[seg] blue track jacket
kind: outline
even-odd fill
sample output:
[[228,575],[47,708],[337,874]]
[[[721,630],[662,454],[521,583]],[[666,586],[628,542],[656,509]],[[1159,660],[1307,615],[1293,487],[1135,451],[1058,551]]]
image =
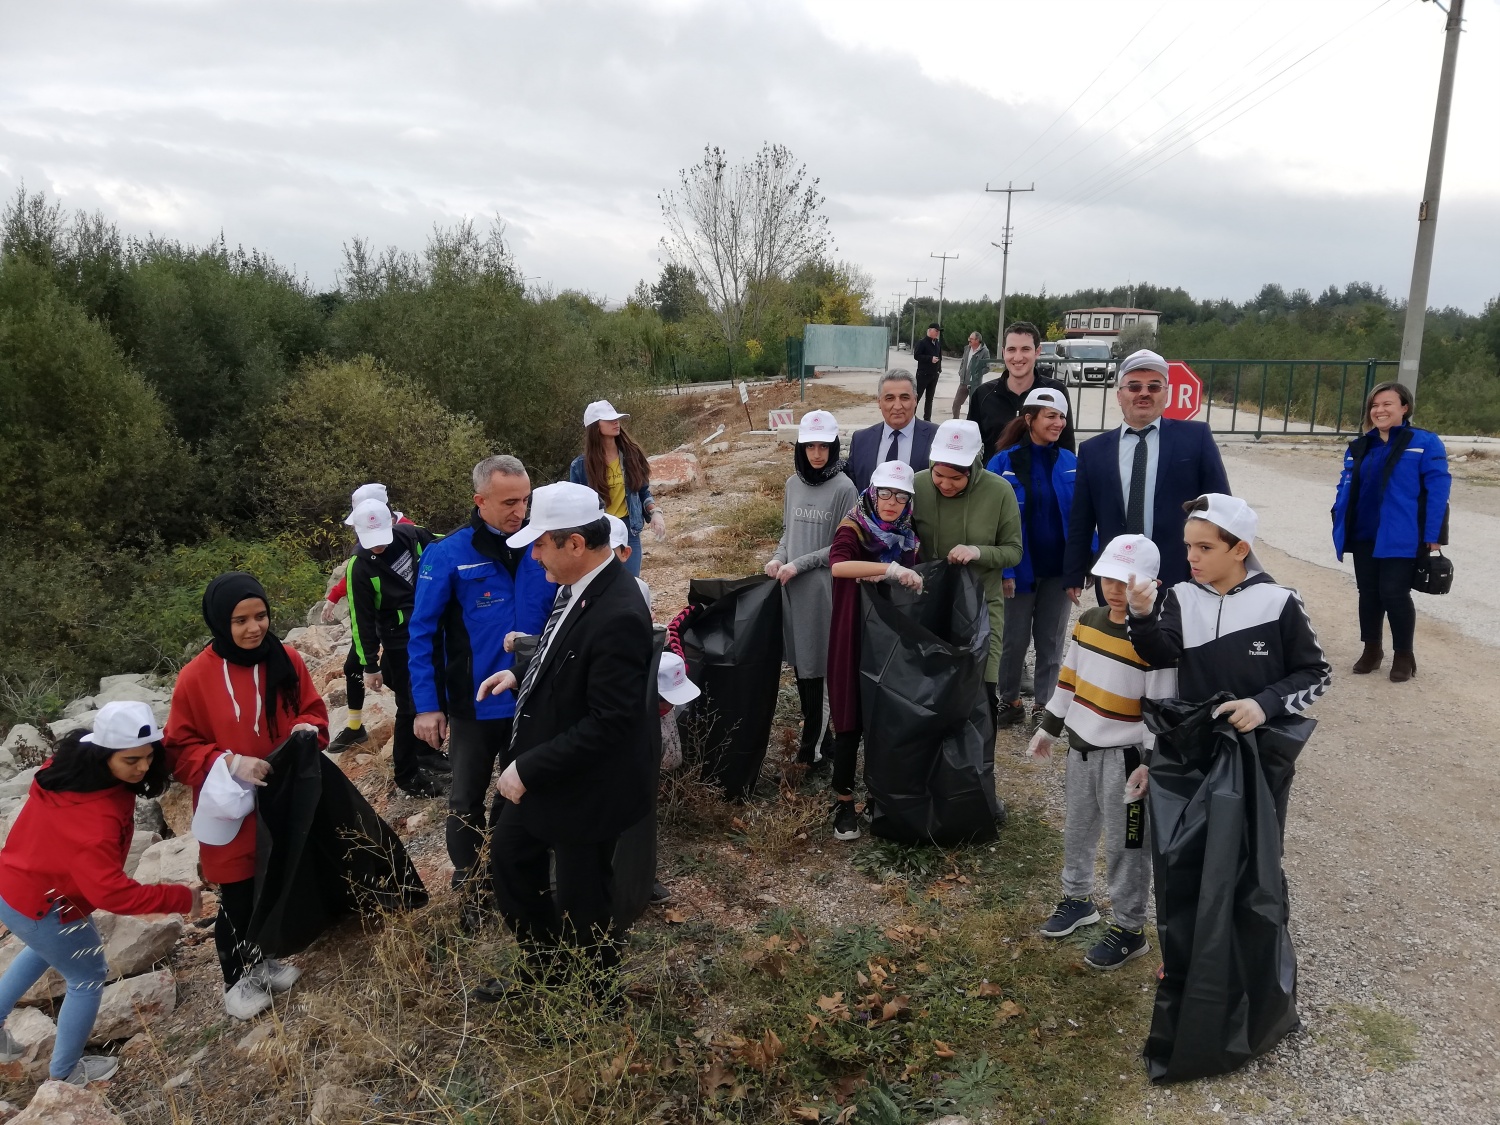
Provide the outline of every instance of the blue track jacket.
[[[1004,576],[1015,580],[1017,593],[1031,593],[1035,587],[1027,514],[1028,488],[1031,479],[1030,456],[1031,442],[1027,440],[994,455],[986,465],[987,469],[1006,480],[1012,487],[1021,510],[1021,521],[1023,532],[1023,553],[1019,564],[1005,570]],[[1069,528],[1070,514],[1076,478],[1077,458],[1073,452],[1060,446],[1052,474],[1053,491],[1060,509],[1062,526],[1065,531]]]
[[540,635],[555,599],[556,589],[528,548],[523,552],[514,581],[497,553],[499,538],[482,526],[477,511],[469,525],[434,543],[422,554],[413,610],[408,627],[408,663],[416,712],[444,711],[450,718],[499,719],[512,717],[516,708],[513,691],[475,702],[476,687],[485,677],[512,666],[513,655],[504,651],[504,639],[511,631]]
[[[1451,483],[1445,448],[1437,434],[1407,425],[1392,430],[1380,488],[1380,521],[1372,556],[1379,558],[1417,558],[1425,542],[1447,542],[1447,517]],[[1332,511],[1334,549],[1340,562],[1354,540],[1354,524],[1361,485],[1360,468],[1369,443],[1380,440],[1377,431],[1373,430],[1349,443]]]

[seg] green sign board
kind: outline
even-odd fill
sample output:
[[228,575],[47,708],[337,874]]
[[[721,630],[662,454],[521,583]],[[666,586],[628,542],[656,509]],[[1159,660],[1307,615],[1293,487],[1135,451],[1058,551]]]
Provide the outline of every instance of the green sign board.
[[867,368],[883,370],[887,367],[888,329],[883,326],[860,326],[809,324],[804,328],[802,363],[812,367],[834,367]]

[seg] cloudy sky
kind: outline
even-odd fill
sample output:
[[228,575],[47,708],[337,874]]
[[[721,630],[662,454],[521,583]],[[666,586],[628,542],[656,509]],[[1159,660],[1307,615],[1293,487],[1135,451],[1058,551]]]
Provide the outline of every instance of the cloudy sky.
[[[1406,294],[1443,40],[1443,14],[1424,0],[999,0],[913,3],[878,0],[583,0],[395,3],[171,0],[53,4],[0,0],[0,191],[43,190],[70,208],[99,209],[129,231],[260,247],[322,287],[333,286],[349,237],[418,249],[434,223],[501,215],[522,269],[539,284],[617,299],[661,268],[659,192],[710,143],[747,158],[765,141],[786,143],[821,181],[838,253],[872,273],[879,306],[912,289],[908,277],[939,278],[931,253],[947,251],[949,296],[998,295],[1003,199],[982,189],[1011,181],[1038,189],[1016,197],[1010,289],[1032,291],[1145,280],[1243,300],[1267,280],[1312,289],[1360,279]],[[1430,302],[1477,310],[1500,286],[1500,0],[1468,0]]]

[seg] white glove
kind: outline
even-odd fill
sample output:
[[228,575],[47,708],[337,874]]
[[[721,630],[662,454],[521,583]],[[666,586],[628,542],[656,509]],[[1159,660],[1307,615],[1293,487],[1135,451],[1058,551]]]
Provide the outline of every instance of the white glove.
[[1266,721],[1266,716],[1262,707],[1253,699],[1248,698],[1229,701],[1216,708],[1214,717],[1225,716],[1233,727],[1240,732],[1246,732],[1254,729]]
[[1129,575],[1127,582],[1127,597],[1130,613],[1137,617],[1147,617],[1152,613],[1157,595],[1157,582],[1148,579],[1137,581],[1134,575]]
[[781,585],[785,586],[799,573],[796,567],[789,563],[781,565],[777,578]]
[[1039,728],[1034,734],[1029,742],[1025,752],[1026,758],[1037,759],[1049,759],[1054,745],[1058,740],[1044,730]]
[[980,553],[978,547],[960,544],[955,546],[948,552],[947,561],[954,564],[965,565],[978,559]]
[[772,559],[765,564],[764,573],[773,579],[777,578],[781,569],[783,564],[774,559]]
[[660,542],[666,539],[667,535],[667,530],[664,518],[659,509],[652,511],[649,521],[649,525],[656,540]]
[[259,786],[265,786],[265,779],[271,771],[271,765],[265,760],[251,756],[230,753],[227,768],[231,775],[239,780]]
[[1141,765],[1134,770],[1127,779],[1123,795],[1124,803],[1128,804],[1140,800],[1146,793],[1149,787],[1149,770],[1147,766]]
[[896,562],[891,562],[887,568],[885,576],[885,581],[897,583],[917,592],[921,592],[923,585],[923,579],[917,572]]

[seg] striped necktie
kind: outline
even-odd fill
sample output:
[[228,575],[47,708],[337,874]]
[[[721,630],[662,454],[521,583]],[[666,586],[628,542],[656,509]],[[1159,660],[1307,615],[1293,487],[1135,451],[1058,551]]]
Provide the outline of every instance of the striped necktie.
[[565,585],[558,588],[554,604],[516,694],[516,707],[509,750],[513,759],[522,708],[532,689],[537,678],[551,639],[570,602],[571,596],[571,586]]

